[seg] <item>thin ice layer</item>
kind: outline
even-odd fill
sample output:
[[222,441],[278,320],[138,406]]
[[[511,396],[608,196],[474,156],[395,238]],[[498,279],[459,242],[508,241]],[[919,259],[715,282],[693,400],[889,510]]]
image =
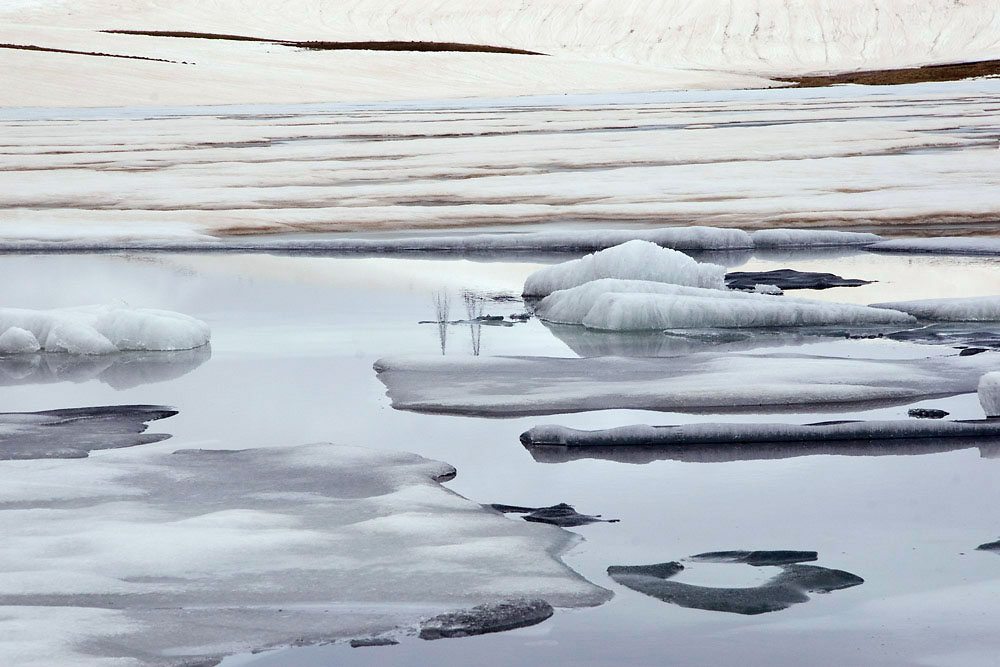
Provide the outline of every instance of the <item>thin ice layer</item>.
[[867,233],[801,229],[766,229],[753,231],[750,235],[755,247],[760,248],[810,248],[821,247],[866,246],[880,242],[883,238],[875,234]]
[[[555,557],[572,539],[571,534],[553,526],[511,520],[449,491],[436,482],[455,473],[449,465],[406,453],[321,444],[296,447],[225,451],[186,450],[170,454],[143,454],[137,450],[105,452],[84,462],[16,461],[0,465],[0,529],[5,539],[0,554],[0,623],[34,619],[38,609],[112,609],[100,631],[70,617],[60,634],[36,646],[49,661],[26,661],[17,642],[0,641],[0,664],[56,664],[87,664],[112,655],[131,659],[129,665],[178,665],[273,645],[366,636],[401,626],[415,627],[419,620],[440,612],[519,596],[544,599],[557,606],[594,606],[610,598],[609,592],[583,580]],[[104,641],[109,627],[119,634]]]
[[[36,310],[9,308],[0,308],[0,353],[20,353],[41,351],[88,355],[101,355],[127,351],[160,351],[193,349],[207,344],[210,339],[210,330],[207,324],[190,316],[170,311],[111,305],[96,305],[83,307],[46,310]],[[26,334],[30,334],[40,347],[33,348]]]
[[930,238],[895,239],[881,242],[868,246],[866,250],[877,252],[896,253],[941,254],[970,255],[1000,255],[1000,238],[994,237],[938,237]]
[[527,296],[545,296],[555,291],[571,288],[595,280],[609,278],[650,281],[706,288],[725,289],[725,268],[714,264],[699,263],[682,253],[646,241],[634,240],[577,259],[541,269],[533,273],[526,279],[523,292]]
[[941,298],[871,304],[873,308],[884,308],[905,312],[921,319],[940,321],[972,322],[985,321],[993,322],[1000,321],[1000,296],[983,296],[979,297],[953,298]]
[[609,409],[645,409],[665,411],[685,411],[762,412],[821,407],[828,411],[910,403],[925,398],[973,392],[982,373],[1000,369],[1000,353],[990,352],[965,357],[953,356],[916,359],[857,359],[795,354],[718,354],[706,351],[679,358],[618,358],[480,357],[446,358],[431,355],[388,358],[376,361],[375,368],[395,408],[420,412],[496,416],[536,415]]

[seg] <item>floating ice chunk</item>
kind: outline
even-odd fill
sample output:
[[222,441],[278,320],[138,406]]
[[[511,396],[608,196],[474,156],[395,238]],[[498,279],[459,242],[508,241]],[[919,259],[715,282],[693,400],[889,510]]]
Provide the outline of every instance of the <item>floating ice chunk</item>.
[[[31,334],[43,351],[87,355],[101,355],[124,351],[182,350],[196,348],[206,344],[210,338],[210,329],[204,322],[180,313],[150,309],[136,309],[120,306],[106,305],[41,311],[9,308],[0,310],[0,336],[6,335],[13,327]],[[10,334],[25,342],[24,334]]]
[[800,229],[766,229],[752,232],[750,236],[756,248],[813,247],[867,246],[882,241],[882,237],[874,234],[866,233]]
[[772,284],[755,283],[753,287],[754,293],[772,295],[783,295],[783,290],[776,285]]
[[991,372],[983,375],[980,379],[978,386],[978,397],[987,417],[1000,417],[1000,372]]
[[752,411],[762,412],[821,405],[825,411],[910,403],[921,399],[976,391],[977,380],[985,372],[1000,370],[1000,354],[993,351],[967,357],[953,356],[916,359],[856,359],[796,354],[721,354],[706,351],[677,358],[629,358],[465,357],[415,356],[381,359],[374,366],[395,408],[423,412],[470,415],[511,416],[612,409],[644,409],[668,411],[696,411],[708,408],[726,412]]
[[0,354],[19,354],[37,352],[40,348],[39,343],[35,336],[29,331],[19,327],[13,326],[4,331],[0,336]]
[[943,421],[885,420],[871,421],[826,422],[811,424],[759,423],[705,423],[661,426],[637,425],[590,431],[574,429],[555,425],[545,425],[532,428],[521,435],[521,442],[527,446],[605,447],[665,446],[717,444],[743,445],[753,443],[851,441],[869,441],[924,438],[1000,437],[1000,420]]
[[855,305],[727,290],[707,289],[647,281],[604,279],[590,282],[570,289],[555,291],[536,305],[536,313],[542,320],[563,324],[582,324],[589,328],[620,331],[702,328],[775,327],[873,324],[912,324],[916,319],[903,313]]
[[566,289],[604,278],[643,280],[725,290],[725,268],[719,265],[697,262],[681,252],[661,247],[646,241],[635,240],[570,261],[541,269],[530,275],[525,281],[524,296],[545,296],[557,290]]
[[870,304],[874,308],[887,308],[908,313],[918,318],[923,319],[941,321],[1000,321],[1000,296],[983,296],[979,297],[955,298],[942,298]]
[[949,254],[964,255],[1000,255],[1000,238],[994,237],[938,237],[931,238],[897,239],[880,242],[864,248],[869,251],[892,253]]
[[910,316],[897,311],[872,308],[850,304],[822,303],[813,304],[765,295],[753,300],[717,299],[689,296],[672,296],[657,294],[612,293],[600,296],[581,323],[588,328],[613,331],[708,328],[782,327],[844,325],[912,324],[916,321]]
[[[53,461],[12,461],[0,466],[0,498],[18,503],[0,511],[4,548],[0,552],[0,624],[33,617],[40,606],[61,615],[65,609],[100,607],[113,598],[116,616],[109,618],[115,642],[98,642],[112,632],[70,620],[73,654],[57,664],[88,664],[91,655],[138,667],[214,663],[221,655],[296,642],[309,643],[376,635],[404,626],[415,630],[421,620],[433,614],[514,597],[542,598],[558,606],[590,606],[606,601],[611,593],[584,580],[556,557],[574,538],[555,526],[511,520],[445,489],[437,481],[455,473],[451,466],[405,453],[320,444],[233,451],[184,451],[166,454],[133,450],[105,451],[82,466]],[[17,665],[17,642],[0,642],[0,665]],[[66,501],[52,509],[54,495]]]

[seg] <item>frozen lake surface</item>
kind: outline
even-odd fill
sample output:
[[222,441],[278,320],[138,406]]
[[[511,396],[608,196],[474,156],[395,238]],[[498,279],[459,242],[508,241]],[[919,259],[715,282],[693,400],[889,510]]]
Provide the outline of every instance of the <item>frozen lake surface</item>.
[[[522,431],[547,422],[585,430],[629,425],[709,422],[813,422],[828,419],[906,419],[909,407],[942,408],[954,419],[982,419],[982,409],[972,393],[850,412],[727,413],[699,414],[613,410],[502,419],[412,413],[393,409],[371,364],[388,355],[577,357],[576,349],[628,349],[558,336],[534,319],[507,325],[419,323],[437,319],[446,300],[451,321],[478,314],[509,316],[525,310],[519,296],[525,277],[542,265],[528,262],[189,254],[9,255],[0,257],[6,307],[49,308],[122,300],[132,306],[180,311],[207,322],[213,343],[195,359],[177,358],[180,370],[145,356],[91,370],[47,369],[0,382],[0,399],[7,413],[96,405],[148,404],[174,406],[179,414],[155,425],[172,439],[114,452],[93,451],[86,461],[100,463],[189,449],[246,449],[326,441],[416,454],[453,465],[459,474],[446,486],[475,502],[543,507],[566,501],[582,512],[622,520],[572,528],[585,539],[563,556],[567,564],[595,585],[614,591],[614,598],[597,608],[562,610],[541,625],[496,635],[441,642],[402,638],[401,646],[353,649],[343,645],[296,648],[228,658],[222,664],[267,667],[369,664],[658,664],[777,664],[988,665],[1000,651],[993,621],[1000,584],[1000,559],[974,547],[999,537],[996,445],[967,440],[948,447],[903,448],[888,455],[819,455],[790,445],[782,450],[715,452],[703,460],[575,458],[536,460],[517,440]],[[620,585],[606,575],[608,566],[678,562],[694,554],[731,549],[817,551],[815,565],[860,576],[864,583],[810,598],[781,611],[750,616],[672,605]],[[810,298],[862,304],[950,296],[982,296],[997,293],[998,259],[873,254],[847,250],[828,258],[799,255],[750,257],[739,270],[799,269],[877,281],[865,286],[808,292]],[[798,333],[740,342],[734,349],[753,354],[784,352],[902,361],[957,354],[951,345]],[[669,581],[694,587],[760,587],[781,572],[777,567],[688,561]],[[689,340],[681,347],[662,347],[647,335],[631,347],[674,354],[714,349],[711,341]],[[977,330],[996,332],[996,324],[979,323]],[[734,343],[716,346],[720,358]],[[83,465],[82,461],[58,461],[50,465]]]

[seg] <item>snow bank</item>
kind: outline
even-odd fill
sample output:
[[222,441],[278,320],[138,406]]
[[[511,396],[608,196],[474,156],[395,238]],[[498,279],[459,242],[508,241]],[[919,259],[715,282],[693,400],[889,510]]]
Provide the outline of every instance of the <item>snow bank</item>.
[[908,313],[920,319],[943,321],[967,322],[984,321],[1000,321],[1000,296],[985,296],[981,297],[953,298],[942,298],[871,304],[872,308],[881,309],[891,309]]
[[1000,372],[991,372],[983,375],[980,379],[978,386],[978,394],[980,402],[985,412],[988,417],[1000,417]]
[[719,354],[706,351],[677,358],[635,358],[601,357],[580,359],[537,357],[490,357],[448,358],[425,356],[385,358],[374,365],[394,408],[429,413],[500,416],[535,415],[610,409],[644,409],[666,411],[694,411],[709,409],[724,412],[822,409],[831,411],[910,403],[921,399],[975,391],[980,374],[1000,369],[1000,353],[990,352],[964,357],[954,356],[904,360],[880,359],[857,359],[795,354]]
[[607,447],[663,446],[713,444],[741,445],[747,443],[844,441],[855,440],[867,441],[923,438],[988,437],[1000,437],[1000,420],[956,421],[916,420],[900,420],[828,422],[811,424],[761,423],[708,423],[662,426],[634,425],[602,430],[585,431],[554,425],[535,426],[521,435],[521,443],[532,446]]
[[646,241],[635,240],[574,260],[541,269],[526,278],[523,292],[525,296],[544,296],[558,290],[566,289],[604,278],[642,280],[725,290],[725,268],[714,264],[701,264],[681,252],[661,247]]
[[[39,608],[59,610],[104,607],[113,599],[116,614],[97,632],[88,624],[67,618],[64,665],[90,664],[87,659],[115,657],[135,667],[203,664],[228,653],[247,652],[275,645],[329,641],[416,628],[420,620],[441,612],[511,597],[540,597],[557,606],[594,606],[608,599],[611,593],[582,579],[555,557],[573,541],[573,535],[554,526],[512,520],[443,488],[436,480],[455,474],[451,466],[406,453],[321,444],[307,446],[229,451],[189,450],[166,455],[138,450],[107,451],[85,462],[13,461],[0,466],[0,528],[5,540],[0,556],[0,623],[8,625],[34,618]],[[0,665],[21,664],[18,641],[0,642]],[[111,628],[114,642],[98,642]]]
[[202,346],[210,341],[210,329],[204,322],[182,314],[168,311],[107,305],[59,309],[44,311],[8,308],[0,310],[0,353],[9,354],[42,351],[89,355],[105,355],[124,351],[183,350]]
[[903,313],[861,306],[737,291],[699,288],[647,281],[604,279],[548,294],[536,307],[536,315],[546,321],[567,324],[582,324],[589,328],[619,331],[700,328],[772,327],[877,324],[912,324],[916,319]]
[[801,248],[856,246],[867,246],[879,242],[884,239],[876,234],[866,233],[802,229],[767,229],[754,231],[750,235],[755,247],[764,249],[777,248]]
[[938,237],[932,238],[898,239],[884,241],[865,247],[868,251],[891,253],[916,253],[939,254],[976,255],[1000,255],[1000,237]]

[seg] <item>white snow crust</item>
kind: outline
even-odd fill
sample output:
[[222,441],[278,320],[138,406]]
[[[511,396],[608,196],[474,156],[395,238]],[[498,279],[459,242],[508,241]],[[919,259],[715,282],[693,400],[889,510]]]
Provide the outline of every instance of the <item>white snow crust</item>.
[[994,296],[955,298],[941,298],[871,304],[872,308],[885,308],[908,313],[920,319],[939,321],[1000,321],[1000,295]]
[[[89,665],[166,666],[207,662],[222,655],[295,642],[311,643],[393,631],[438,612],[517,595],[544,598],[559,606],[596,606],[611,597],[609,592],[585,581],[556,558],[570,543],[573,535],[553,526],[511,520],[447,490],[434,480],[454,472],[450,466],[405,453],[321,444],[295,447],[224,451],[187,450],[169,454],[116,450],[79,462],[17,461],[0,466],[0,528],[5,536],[0,554],[0,629],[31,629],[20,643],[7,633],[0,645],[0,665]],[[47,639],[37,636],[39,617],[58,619],[60,630]],[[92,612],[89,608],[110,606],[114,611]]]
[[192,349],[207,344],[211,338],[208,325],[197,319],[176,312],[111,305],[97,305],[44,311],[9,308],[0,308],[0,353],[23,353],[39,351],[58,352],[80,355],[104,355],[127,351],[163,351]]
[[611,409],[645,409],[665,411],[711,410],[725,412],[781,410],[822,406],[823,411],[908,403],[924,398],[974,392],[981,374],[1000,369],[1000,353],[990,352],[964,357],[955,356],[905,360],[857,359],[795,354],[719,354],[704,351],[678,358],[635,358],[601,357],[578,359],[537,357],[447,358],[427,356],[385,358],[374,365],[395,409],[469,415],[510,416]]
[[529,275],[524,284],[523,293],[527,296],[545,296],[555,291],[567,289],[595,280],[610,278],[650,281],[707,288],[725,289],[725,268],[716,264],[699,263],[681,252],[661,247],[647,241],[635,240],[580,258],[541,269]]
[[1000,372],[991,372],[983,375],[980,379],[978,386],[978,396],[981,404],[985,412],[988,417],[1000,417]]
[[775,327],[880,324],[911,324],[916,321],[913,317],[900,312],[863,306],[729,290],[707,289],[644,281],[604,279],[589,282],[576,287],[551,293],[536,306],[535,313],[543,320],[564,324],[581,324],[589,328],[613,331],[626,331],[704,328]]
[[[542,93],[760,87],[769,84],[768,75],[894,67],[988,59],[1000,56],[1000,19],[991,0],[850,0],[805,4],[788,0],[725,2],[718,0],[640,0],[623,4],[601,0],[532,1],[483,0],[473,3],[443,3],[436,0],[345,0],[334,3],[306,0],[278,3],[261,0],[217,0],[213,2],[140,0],[125,3],[90,0],[26,3],[21,0],[0,6],[0,42],[175,60],[167,63],[65,54],[12,51],[3,54],[7,76],[0,98],[4,105],[68,105],[203,104],[259,101],[276,97],[293,101],[372,100]],[[341,41],[416,40],[491,44],[547,53],[548,57],[473,53],[309,52],[271,44],[106,34],[97,31],[112,28],[195,31],[284,39]]]

